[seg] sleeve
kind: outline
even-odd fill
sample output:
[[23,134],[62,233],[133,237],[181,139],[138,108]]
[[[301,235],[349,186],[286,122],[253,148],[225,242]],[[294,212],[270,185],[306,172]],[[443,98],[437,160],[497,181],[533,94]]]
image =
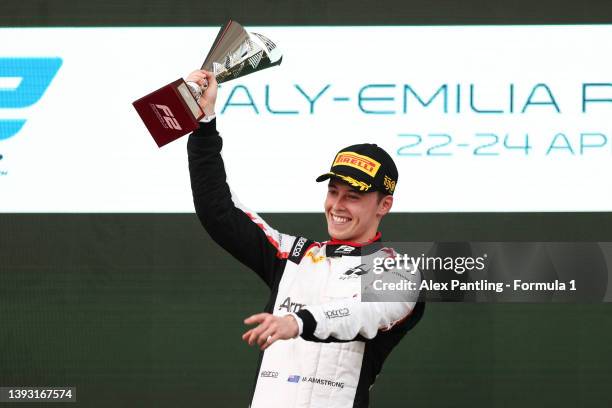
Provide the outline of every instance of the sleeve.
[[[415,269],[414,273],[395,270],[386,271],[380,276],[370,274],[369,280],[363,287],[361,300],[355,298],[308,306],[299,311],[297,315],[302,319],[303,325],[301,336],[306,340],[321,342],[338,342],[373,339],[381,331],[387,331],[411,318],[418,302],[421,273]],[[407,290],[407,283],[401,282],[413,282],[412,290]]]
[[343,302],[339,301],[322,305],[309,306],[296,313],[303,321],[302,339],[313,341],[326,341],[337,342],[372,339],[376,336],[379,330],[385,331],[390,329],[398,323],[408,318],[417,302],[384,302],[368,303],[356,301],[349,301]]
[[216,128],[216,118],[207,123],[200,123],[200,127],[190,135],[187,145],[191,185],[196,213],[201,223],[212,239],[239,261],[257,273],[269,287],[273,287],[295,241],[295,237],[280,233],[271,227],[255,213],[243,207],[232,194],[226,180],[226,175],[223,160],[221,156],[222,140]]

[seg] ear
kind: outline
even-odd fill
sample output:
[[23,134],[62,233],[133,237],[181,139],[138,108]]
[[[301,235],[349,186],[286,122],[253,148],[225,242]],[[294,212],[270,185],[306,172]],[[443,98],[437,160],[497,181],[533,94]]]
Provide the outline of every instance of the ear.
[[390,210],[392,208],[393,202],[393,196],[391,195],[387,195],[378,203],[377,215],[381,217],[381,218],[387,214]]

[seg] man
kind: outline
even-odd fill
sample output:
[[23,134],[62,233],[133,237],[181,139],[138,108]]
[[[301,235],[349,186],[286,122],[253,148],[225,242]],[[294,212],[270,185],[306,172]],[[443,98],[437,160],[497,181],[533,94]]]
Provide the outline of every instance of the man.
[[258,344],[262,351],[251,403],[252,408],[324,407],[329,408],[368,407],[369,390],[391,350],[422,315],[424,305],[413,301],[393,302],[362,302],[361,276],[372,276],[371,270],[362,259],[369,256],[389,256],[390,250],[381,246],[378,225],[391,208],[398,171],[390,156],[376,145],[366,144],[352,146],[339,152],[330,171],[319,177],[317,181],[330,180],[324,206],[330,241],[318,242],[281,233],[272,228],[256,214],[245,209],[233,198],[227,183],[221,152],[222,141],[216,129],[215,108],[217,84],[211,72],[195,71],[186,79],[202,85],[206,80],[208,87],[199,101],[206,115],[199,128],[188,139],[189,168],[196,212],[203,226],[213,239],[233,256],[258,274],[271,289],[271,295],[264,312],[248,317],[244,323],[257,325],[242,335],[249,345]]

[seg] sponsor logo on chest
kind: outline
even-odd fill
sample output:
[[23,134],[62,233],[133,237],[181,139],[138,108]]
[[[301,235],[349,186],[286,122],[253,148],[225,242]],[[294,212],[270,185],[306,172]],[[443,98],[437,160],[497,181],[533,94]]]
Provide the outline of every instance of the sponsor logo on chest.
[[288,297],[283,300],[283,302],[279,305],[278,310],[285,310],[288,312],[292,312],[296,313],[301,310],[302,307],[305,307],[305,304],[301,303],[293,302],[290,297]]
[[361,264],[357,266],[349,269],[341,275],[340,275],[339,279],[342,280],[357,279],[362,275],[369,273],[369,269],[365,267],[367,265],[363,264]]

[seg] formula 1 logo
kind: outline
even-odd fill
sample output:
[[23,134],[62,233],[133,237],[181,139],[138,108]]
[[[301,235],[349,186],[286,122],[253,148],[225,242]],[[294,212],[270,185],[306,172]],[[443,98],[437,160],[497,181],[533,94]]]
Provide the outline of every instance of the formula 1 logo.
[[[0,109],[19,109],[31,106],[39,101],[62,65],[62,59],[57,57],[49,58],[35,58],[5,57],[0,59],[0,95]],[[0,119],[0,141],[10,138],[19,132],[25,123],[26,119]],[[16,85],[8,86],[3,85],[12,80]]]

